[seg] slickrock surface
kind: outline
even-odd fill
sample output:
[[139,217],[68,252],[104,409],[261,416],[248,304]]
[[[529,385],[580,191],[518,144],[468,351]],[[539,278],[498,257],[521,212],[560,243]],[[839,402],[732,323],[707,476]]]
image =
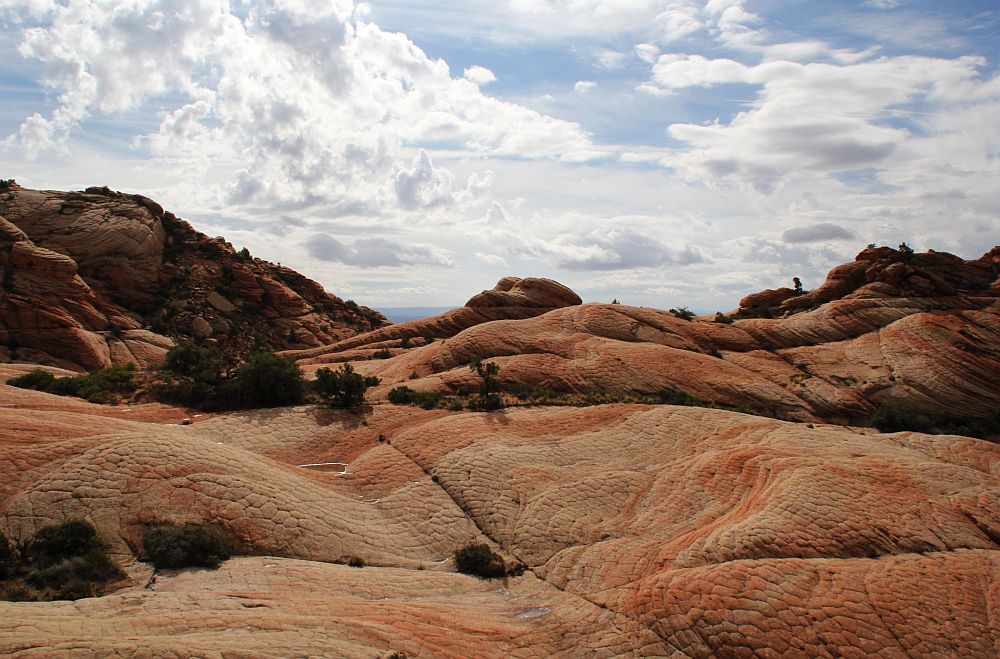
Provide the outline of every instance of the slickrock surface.
[[[571,393],[602,391],[654,394],[666,389],[684,392],[703,401],[731,407],[746,407],[791,420],[862,424],[880,406],[932,418],[994,418],[1000,408],[1000,246],[974,262],[936,251],[907,257],[889,248],[865,249],[853,263],[835,268],[820,289],[799,295],[785,288],[781,319],[743,318],[726,325],[705,317],[688,321],[656,309],[600,304],[569,305],[529,317],[484,321],[431,344],[415,341],[403,348],[400,331],[410,323],[389,328],[297,355],[307,371],[329,362],[354,361],[356,370],[383,380],[372,395],[383,396],[395,386],[450,392],[476,389],[479,382],[467,366],[476,359],[495,361],[500,367],[499,380],[507,386],[525,384]],[[421,327],[438,327],[468,308],[418,322]],[[744,311],[751,312],[770,291],[743,299]],[[372,348],[390,349],[391,359],[366,361]]]
[[389,326],[319,348],[286,352],[310,370],[313,365],[369,358],[374,351],[389,349],[392,353],[404,341],[413,345],[425,345],[435,339],[451,337],[464,330],[489,321],[533,318],[552,310],[581,304],[581,299],[570,289],[550,279],[505,277],[494,288],[473,296],[464,306],[427,319],[419,319]]
[[224,239],[207,237],[145,197],[112,192],[106,188],[89,188],[84,192],[31,191],[12,183],[0,193],[0,361],[30,361],[84,371],[129,362],[145,366],[159,361],[173,342],[168,336],[187,336],[218,344],[227,354],[245,354],[257,341],[279,348],[321,346],[386,324],[381,314],[328,294],[318,284],[289,269],[238,253]]
[[[160,574],[148,588],[149,571],[133,563],[134,585],[102,598],[66,603],[0,603],[0,654],[133,656],[141,651],[156,656],[384,656],[395,650],[414,656],[987,656],[1000,654],[1000,446],[983,440],[912,433],[883,434],[829,425],[793,423],[704,408],[632,405],[514,409],[493,413],[451,413],[377,404],[357,413],[299,407],[216,416],[183,427],[109,417],[64,439],[0,441],[0,529],[21,538],[43,525],[75,516],[90,519],[117,560],[132,561],[143,524],[164,521],[210,523],[245,553],[265,555],[231,559],[218,570]],[[528,567],[524,575],[489,582],[452,573],[451,551],[471,540],[489,543],[508,559]],[[64,411],[54,410],[47,395],[24,391],[14,407],[58,427],[80,419],[76,400]],[[298,464],[346,462],[346,474],[311,471]],[[359,569],[336,564],[353,555],[369,564]]]

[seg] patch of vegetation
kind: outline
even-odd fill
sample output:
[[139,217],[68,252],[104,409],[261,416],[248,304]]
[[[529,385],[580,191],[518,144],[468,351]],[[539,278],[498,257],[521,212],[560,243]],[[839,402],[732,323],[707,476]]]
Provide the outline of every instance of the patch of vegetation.
[[276,407],[300,404],[304,401],[305,385],[303,374],[295,360],[290,357],[278,356],[267,350],[257,350],[249,355],[246,361],[238,368],[234,377],[226,380],[220,388],[220,401],[225,409],[248,409]]
[[384,348],[374,351],[371,356],[371,359],[376,360],[384,359],[388,359],[392,357],[392,352],[388,349]]
[[83,520],[67,520],[62,523],[42,528],[30,539],[16,547],[0,535],[0,598],[9,601],[43,601],[97,596],[105,592],[110,584],[123,578],[123,574],[107,555],[99,541],[95,528]]
[[370,387],[379,385],[380,380],[376,377],[364,377],[356,372],[349,364],[343,364],[339,370],[335,371],[328,368],[317,369],[315,382],[311,383],[310,389],[332,407],[343,408],[354,408],[363,405],[366,390]]
[[908,431],[932,434],[952,434],[985,439],[1000,439],[1000,414],[985,418],[959,418],[943,416],[935,417],[906,411],[896,407],[879,405],[869,416],[864,424],[886,433]]
[[685,392],[664,388],[658,394],[658,402],[662,404],[689,406],[707,406],[704,402]]
[[0,192],[7,192],[10,188],[16,181],[12,178],[13,179],[0,179]]
[[199,346],[189,340],[179,342],[166,353],[162,368],[176,375],[190,377],[200,382],[213,383],[218,381],[223,367],[223,359],[221,353],[217,350],[212,348]]
[[669,312],[673,314],[674,316],[683,320],[687,320],[689,321],[693,319],[695,315],[692,311],[685,306],[681,306],[681,307],[669,309]]
[[474,371],[481,379],[479,387],[479,396],[476,407],[482,410],[490,411],[502,408],[503,404],[500,394],[500,384],[498,378],[500,367],[494,362],[484,362],[476,359],[470,366],[470,370]]
[[229,378],[222,377],[223,358],[217,350],[198,346],[188,341],[182,341],[168,352],[161,370],[165,375],[165,380],[150,387],[152,394],[160,402],[191,407],[205,411],[275,407],[299,404],[304,401],[306,388],[302,371],[291,357],[279,357],[268,350],[255,350]]
[[732,324],[734,319],[730,316],[726,315],[719,311],[717,311],[713,320],[713,322],[717,323],[726,324]]
[[898,249],[900,256],[901,260],[905,263],[909,263],[913,259],[915,252],[906,242],[899,243]]
[[216,569],[221,562],[229,558],[230,552],[225,542],[212,531],[198,525],[188,524],[179,526],[165,525],[149,527],[143,532],[142,543],[146,558],[158,569],[168,568],[201,567]]
[[132,363],[126,366],[115,366],[81,375],[57,378],[43,369],[37,369],[8,381],[12,386],[66,396],[80,397],[93,403],[105,403],[114,402],[122,396],[132,393],[136,388],[134,381],[135,367]]
[[506,576],[506,566],[501,556],[492,551],[487,544],[471,543],[454,552],[454,561],[459,572],[483,578],[494,578]]
[[244,247],[236,253],[236,258],[244,262],[248,262],[252,260],[251,252],[245,247]]
[[424,409],[434,409],[438,407],[444,399],[444,394],[436,391],[415,391],[406,386],[394,387],[389,393],[388,398],[389,402],[399,405],[412,405],[421,407]]

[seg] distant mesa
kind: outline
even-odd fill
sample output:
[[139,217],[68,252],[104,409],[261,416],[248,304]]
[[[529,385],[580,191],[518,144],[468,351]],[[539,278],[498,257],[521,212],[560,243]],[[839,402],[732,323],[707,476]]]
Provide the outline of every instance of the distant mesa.
[[160,360],[176,338],[192,338],[217,346],[234,359],[260,344],[282,349],[323,345],[388,324],[383,315],[325,292],[321,285],[288,268],[239,252],[222,238],[209,238],[148,198],[93,187],[81,192],[32,191],[8,181],[0,192],[0,266],[3,274],[0,295],[0,360],[29,361],[83,371],[128,363],[145,366]]

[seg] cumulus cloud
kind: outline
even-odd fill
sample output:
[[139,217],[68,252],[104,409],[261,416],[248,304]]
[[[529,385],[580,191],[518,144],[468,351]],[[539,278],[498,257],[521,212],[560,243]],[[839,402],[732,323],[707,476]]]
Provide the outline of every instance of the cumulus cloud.
[[485,254],[480,252],[476,252],[475,255],[478,260],[488,265],[496,267],[507,267],[509,262],[501,256],[493,254]]
[[982,79],[979,70],[986,62],[977,56],[946,59],[910,56],[889,57],[843,65],[821,62],[804,63],[776,60],[751,66],[732,60],[668,54],[660,57],[653,69],[652,85],[668,91],[736,83],[759,85],[757,98],[729,121],[704,124],[675,124],[668,127],[671,136],[689,146],[668,159],[670,165],[697,179],[737,179],[767,193],[787,175],[805,170],[830,173],[878,165],[915,136],[905,124],[894,120],[897,108],[920,101],[934,107],[965,105],[979,94],[984,101],[1000,93],[994,82]]
[[782,233],[782,240],[787,243],[795,244],[825,242],[835,240],[851,240],[855,238],[855,233],[846,228],[832,223],[818,223],[810,225],[790,228]]
[[363,267],[397,267],[419,265],[446,267],[453,267],[454,263],[449,258],[430,246],[422,244],[412,244],[406,245],[383,238],[359,238],[351,244],[346,244],[325,233],[319,233],[311,236],[304,244],[309,255],[319,260]]
[[586,94],[590,92],[594,89],[598,87],[598,83],[591,81],[582,80],[575,83],[574,87],[574,91],[580,94]]
[[238,9],[218,0],[164,1],[119,4],[71,0],[51,6],[44,24],[23,30],[20,54],[45,66],[44,83],[58,101],[51,114],[30,116],[6,143],[28,156],[64,144],[84,120],[94,116],[149,109],[152,102],[163,108],[156,131],[135,137],[134,145],[160,158],[176,160],[196,177],[210,167],[215,171],[237,162],[219,201],[261,209],[332,204],[384,211],[418,209],[436,204],[449,185],[447,172],[406,166],[408,147],[429,143],[476,155],[558,158],[592,149],[588,135],[577,125],[481,94],[478,85],[487,83],[492,73],[482,67],[469,67],[464,78],[453,78],[446,62],[429,57],[402,34],[387,32],[368,22],[349,0],[338,0],[317,5],[296,0],[255,0]]
[[627,228],[614,228],[609,230],[598,230],[581,237],[561,237],[551,240],[511,236],[509,247],[515,252],[550,261],[560,268],[577,271],[600,271],[623,270],[678,265],[685,266],[707,261],[706,257],[697,247],[689,245],[678,247],[670,246],[647,234]]
[[465,69],[463,76],[466,79],[480,86],[483,86],[495,81],[497,79],[495,75],[491,70],[481,66],[475,65]]

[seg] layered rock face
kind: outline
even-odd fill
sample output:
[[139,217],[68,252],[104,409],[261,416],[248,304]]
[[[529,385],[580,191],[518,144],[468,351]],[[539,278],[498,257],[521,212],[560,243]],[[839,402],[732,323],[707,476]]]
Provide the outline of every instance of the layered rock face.
[[[125,564],[135,584],[103,598],[41,604],[0,603],[0,654],[132,656],[138,653],[227,656],[297,655],[489,657],[520,656],[995,656],[1000,649],[1000,446],[980,440],[914,433],[870,434],[835,426],[797,424],[718,410],[670,406],[610,405],[585,408],[522,408],[493,413],[453,413],[380,405],[364,413],[301,408],[214,416],[188,426],[160,425],[162,408],[119,410],[0,385],[0,405],[18,404],[16,421],[0,446],[0,530],[16,539],[63,518],[92,520],[115,559]],[[150,568],[132,559],[140,550],[143,525],[164,522],[211,524],[245,556],[228,561],[219,569],[160,573],[150,585]],[[527,568],[523,575],[489,582],[453,573],[450,552],[470,541],[483,542]],[[345,473],[324,473],[297,466],[325,462],[345,463]],[[39,423],[67,430],[58,437],[38,432]],[[362,570],[341,565],[350,556],[364,560]]]
[[210,239],[147,198],[96,188],[70,193],[23,189],[14,182],[0,192],[0,266],[3,270],[3,288],[0,292],[0,359],[42,362],[81,370],[131,362],[143,366],[159,361],[177,336],[217,343],[226,353],[239,356],[259,342],[279,349],[327,344],[387,323],[381,314],[325,293],[320,285],[291,270],[239,253],[221,238]]
[[[909,256],[888,248],[864,250],[855,262],[834,269],[819,290],[797,295],[790,288],[746,297],[742,307],[748,312],[765,304],[784,315],[778,319],[748,318],[725,324],[708,317],[686,320],[656,309],[600,304],[570,305],[525,318],[485,319],[445,339],[404,345],[393,327],[299,355],[306,369],[328,362],[365,359],[373,348],[389,349],[392,359],[354,363],[359,371],[382,378],[376,397],[401,384],[422,390],[459,391],[477,388],[477,379],[467,366],[476,359],[496,361],[504,386],[524,384],[565,392],[630,392],[653,394],[667,389],[686,393],[709,404],[751,409],[793,420],[861,424],[881,406],[934,419],[995,418],[1000,399],[1000,247],[975,262],[936,252]],[[472,318],[469,308],[417,322],[420,327],[437,327],[459,314]]]
[[552,310],[578,305],[582,302],[578,295],[568,288],[550,279],[505,277],[494,288],[473,296],[464,306],[430,318],[415,320],[397,324],[347,339],[331,345],[312,349],[286,352],[305,365],[324,364],[368,357],[377,350],[390,350],[399,346],[402,341],[407,345],[425,345],[439,338],[452,337],[466,329],[491,321],[534,318]]

